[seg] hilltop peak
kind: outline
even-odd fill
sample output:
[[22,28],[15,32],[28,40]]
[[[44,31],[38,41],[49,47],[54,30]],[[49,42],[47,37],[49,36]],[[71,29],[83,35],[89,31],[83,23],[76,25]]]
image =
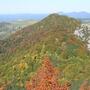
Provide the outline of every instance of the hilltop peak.
[[48,16],[55,17],[60,17],[60,14],[56,13],[53,13]]
[[53,13],[49,15],[45,18],[44,17],[44,21],[46,19],[50,19],[48,20],[52,19],[54,20],[54,19],[62,17],[61,16],[61,15],[57,13]]
[[41,30],[67,30],[72,31],[73,29],[73,32],[76,28],[76,27],[80,26],[80,22],[78,20],[65,16],[59,15],[58,13],[54,13],[52,14],[51,14],[39,22],[33,25],[32,26],[33,29],[38,30],[38,29]]

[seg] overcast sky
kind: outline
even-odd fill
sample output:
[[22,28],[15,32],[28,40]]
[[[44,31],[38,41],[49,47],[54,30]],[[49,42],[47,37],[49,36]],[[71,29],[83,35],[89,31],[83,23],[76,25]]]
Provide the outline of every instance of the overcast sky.
[[0,14],[10,14],[25,13],[47,13],[62,12],[76,12],[83,11],[90,12],[90,0],[0,0]]

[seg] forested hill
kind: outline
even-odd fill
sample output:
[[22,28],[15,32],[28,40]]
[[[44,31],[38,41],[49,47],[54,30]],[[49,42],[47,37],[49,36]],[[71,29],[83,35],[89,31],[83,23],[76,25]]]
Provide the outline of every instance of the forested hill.
[[[18,31],[14,34],[13,34],[7,39],[1,42],[0,46],[0,81],[1,85],[4,84],[8,85],[13,88],[7,90],[15,90],[17,89],[13,89],[20,85],[18,84],[22,83],[23,85],[24,86],[26,79],[31,78],[41,64],[42,60],[42,58],[44,55],[48,55],[51,59],[53,63],[60,71],[62,75],[61,76],[59,79],[60,82],[64,82],[70,80],[68,81],[72,82],[75,80],[81,80],[90,79],[90,72],[89,74],[90,69],[88,67],[90,66],[90,62],[87,49],[86,50],[86,45],[75,36],[74,33],[73,33],[76,28],[80,26],[80,22],[77,20],[66,16],[62,16],[57,14],[52,14],[50,15],[39,22],[37,23],[24,28],[22,30]],[[18,89],[16,90],[20,90],[21,89]]]

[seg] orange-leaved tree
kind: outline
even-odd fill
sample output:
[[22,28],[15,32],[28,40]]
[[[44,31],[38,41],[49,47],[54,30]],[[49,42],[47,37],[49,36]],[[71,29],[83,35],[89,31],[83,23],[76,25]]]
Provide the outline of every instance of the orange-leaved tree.
[[63,85],[59,85],[58,80],[57,76],[58,78],[58,73],[59,73],[57,69],[54,67],[50,61],[51,60],[47,57],[45,57],[42,63],[42,65],[39,69],[36,74],[32,79],[31,82],[29,81],[26,82],[26,90],[69,90],[69,84],[66,84],[62,86]]
[[90,86],[88,80],[85,80],[81,85],[79,90],[90,90]]

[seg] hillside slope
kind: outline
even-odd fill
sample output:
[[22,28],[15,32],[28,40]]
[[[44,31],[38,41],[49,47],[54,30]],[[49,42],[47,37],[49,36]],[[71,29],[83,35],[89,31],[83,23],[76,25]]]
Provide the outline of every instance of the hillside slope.
[[[90,61],[89,60],[88,52],[84,43],[78,39],[76,37],[73,33],[75,29],[75,28],[80,26],[80,22],[78,20],[64,16],[60,16],[56,14],[52,14],[50,15],[41,21],[33,25],[23,28],[23,30],[19,31],[18,31],[14,34],[11,35],[11,37],[3,41],[2,42],[0,46],[0,73],[0,80],[1,84],[3,81],[6,85],[10,80],[9,84],[14,88],[13,85],[14,84],[16,88],[17,86],[17,84],[21,83],[22,81],[23,85],[27,78],[32,77],[35,72],[41,64],[43,55],[44,56],[45,55],[51,56],[49,57],[53,59],[51,59],[55,66],[59,68],[59,69],[62,73],[62,77],[60,77],[60,82],[64,80],[64,81],[69,80],[71,81],[76,80],[78,79],[83,80],[86,78],[90,79],[89,74],[90,76],[89,70],[90,68],[88,68],[89,66]],[[10,89],[13,90],[15,90],[14,89]],[[84,72],[83,70],[84,67]],[[11,85],[10,83],[11,81]],[[6,81],[8,82],[5,82]]]
[[[42,32],[44,34],[44,33],[49,33],[55,31],[56,33],[58,33],[58,31],[61,32],[61,31],[66,32],[70,34],[73,34],[74,31],[76,27],[79,27],[80,26],[80,22],[79,21],[72,18],[70,18],[65,16],[61,16],[57,14],[52,14],[50,15],[41,21],[33,25],[29,26],[20,31],[18,31],[16,33],[12,35],[10,39],[7,39],[5,42],[7,41],[8,43],[7,43],[8,44],[8,43],[11,43],[10,45],[12,46],[13,42],[16,48],[16,44],[20,44],[21,41],[23,43],[24,40],[29,40],[30,42],[34,42],[36,40],[37,41],[36,39],[38,39],[38,37],[42,38],[42,36],[45,37],[42,35]],[[20,41],[19,43],[17,42]],[[36,34],[38,34],[37,36]],[[34,39],[33,41],[32,39]],[[39,35],[42,35],[42,36]],[[59,30],[57,31],[57,30]],[[33,37],[35,37],[33,38]],[[35,38],[37,38],[35,39]],[[54,37],[53,38],[54,38]],[[29,40],[30,39],[30,40]],[[9,41],[9,42],[8,42]],[[28,42],[28,41],[27,41]],[[25,42],[24,42],[25,43]],[[9,47],[10,47],[10,46]]]

